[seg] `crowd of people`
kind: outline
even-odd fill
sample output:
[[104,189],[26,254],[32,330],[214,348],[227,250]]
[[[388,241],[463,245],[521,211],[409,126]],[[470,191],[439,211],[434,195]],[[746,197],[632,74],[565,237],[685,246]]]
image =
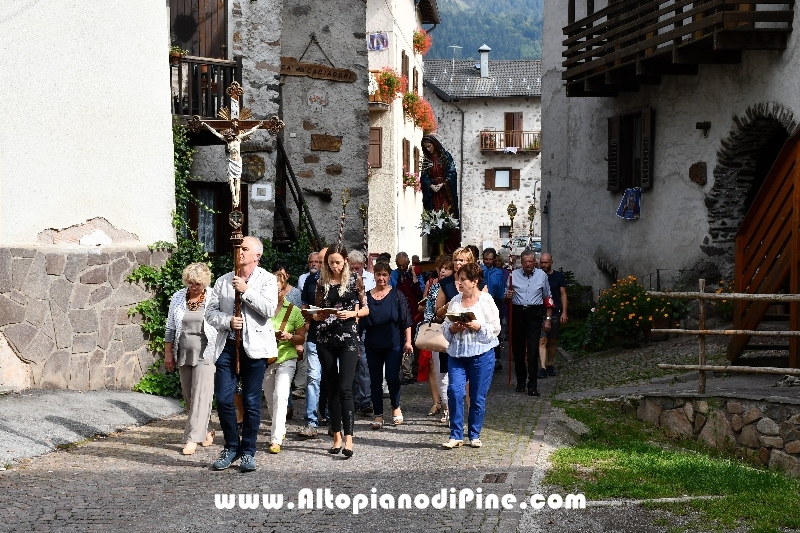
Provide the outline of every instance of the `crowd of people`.
[[[222,275],[211,288],[211,274],[206,264],[188,264],[182,276],[186,287],[172,295],[166,329],[165,367],[179,370],[188,416],[183,438],[183,454],[192,455],[198,446],[211,446],[217,434],[210,428],[211,400],[215,397],[225,446],[211,468],[223,471],[238,459],[242,472],[255,471],[256,442],[261,418],[261,398],[264,393],[271,416],[269,453],[280,454],[286,435],[286,420],[293,418],[293,399],[305,398],[304,424],[297,436],[316,439],[320,427],[327,426],[331,443],[326,452],[350,458],[355,454],[353,439],[355,415],[372,416],[371,430],[404,424],[400,385],[419,379],[428,383],[433,404],[428,413],[449,426],[449,438],[441,447],[448,449],[464,446],[464,420],[466,416],[468,446],[482,447],[480,436],[493,374],[503,366],[495,352],[508,338],[516,377],[516,391],[539,397],[538,380],[556,375],[554,363],[559,326],[569,319],[564,274],[554,270],[552,256],[525,250],[519,258],[520,267],[507,266],[495,249],[467,246],[437,258],[434,269],[423,273],[419,258],[400,251],[394,258],[396,268],[391,268],[389,253],[370,258],[337,244],[309,255],[307,270],[292,287],[287,265],[277,264],[272,274],[258,266],[263,249],[259,239],[246,236],[239,251],[239,271]],[[421,324],[439,324],[447,349],[437,353],[415,347],[415,334]],[[389,399],[390,414],[384,414],[384,399]]]

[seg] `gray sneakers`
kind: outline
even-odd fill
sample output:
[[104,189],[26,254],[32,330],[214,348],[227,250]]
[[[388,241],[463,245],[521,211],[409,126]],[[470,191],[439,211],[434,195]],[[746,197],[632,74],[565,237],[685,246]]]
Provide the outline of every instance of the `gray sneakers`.
[[242,455],[240,465],[240,472],[251,472],[256,470],[256,464],[253,456],[246,454]]
[[317,438],[317,428],[309,423],[304,426],[298,433],[299,436],[305,438]]
[[226,469],[230,467],[232,463],[239,459],[239,455],[232,450],[225,448],[214,462],[211,467],[215,470],[222,470]]

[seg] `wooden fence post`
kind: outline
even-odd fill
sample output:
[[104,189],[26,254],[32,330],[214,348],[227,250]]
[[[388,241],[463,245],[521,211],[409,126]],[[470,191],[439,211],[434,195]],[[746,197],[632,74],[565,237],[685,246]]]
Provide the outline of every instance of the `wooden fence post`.
[[[699,349],[699,363],[701,366],[706,364],[706,348],[705,335],[701,334],[698,335]],[[699,302],[699,330],[705,330],[706,312],[706,300],[700,297]],[[698,393],[705,393],[706,385],[706,370],[699,370],[698,387]],[[704,279],[699,279],[699,292],[704,294],[706,280]]]

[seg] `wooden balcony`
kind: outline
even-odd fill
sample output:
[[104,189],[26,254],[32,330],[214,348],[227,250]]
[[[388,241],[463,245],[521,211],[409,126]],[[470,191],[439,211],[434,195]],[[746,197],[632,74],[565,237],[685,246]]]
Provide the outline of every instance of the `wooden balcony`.
[[198,115],[202,118],[210,119],[217,118],[217,114],[220,108],[225,107],[230,108],[230,98],[225,92],[226,88],[234,81],[242,82],[241,74],[242,70],[240,57],[232,61],[190,56],[185,56],[170,64],[171,75],[172,112],[179,120],[188,121],[194,115]]
[[520,152],[541,152],[541,131],[481,131],[479,135],[481,152],[519,153]]
[[696,75],[700,64],[725,63],[731,64],[740,63],[743,50],[785,50],[794,14],[794,2],[731,0],[610,0],[607,7],[594,13],[594,0],[586,0],[586,18],[575,21],[575,0],[568,0],[568,25],[562,31],[566,35],[562,78],[566,80],[568,97],[591,96],[616,96],[619,92],[638,91],[640,85],[660,84],[662,75]]

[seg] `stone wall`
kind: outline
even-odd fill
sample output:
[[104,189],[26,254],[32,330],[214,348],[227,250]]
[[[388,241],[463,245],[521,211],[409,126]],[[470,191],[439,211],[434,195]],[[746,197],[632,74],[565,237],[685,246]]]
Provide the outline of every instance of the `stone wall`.
[[16,388],[51,388],[85,390],[106,389],[131,389],[155,359],[155,355],[146,349],[147,339],[141,328],[141,315],[129,315],[130,307],[152,296],[147,290],[124,280],[139,265],[162,266],[168,255],[163,252],[152,252],[143,246],[131,247],[61,248],[49,247],[0,248],[0,385]]
[[648,396],[640,400],[630,399],[623,404],[623,410],[642,420],[663,428],[670,435],[701,440],[711,447],[735,449],[739,457],[751,460],[774,469],[780,469],[795,477],[800,477],[800,400],[793,404],[751,400],[709,397],[705,398],[682,398],[658,396]]
[[[366,3],[362,0],[329,0],[324,2],[305,0],[285,0],[283,7],[283,28],[281,38],[281,55],[312,63],[350,70],[357,74],[356,82],[348,83],[294,76],[283,76],[282,81],[282,116],[286,126],[283,137],[287,154],[301,187],[319,191],[325,188],[332,190],[332,202],[306,194],[306,200],[320,237],[330,244],[337,241],[341,211],[341,191],[349,188],[351,201],[347,208],[344,242],[349,247],[361,248],[363,240],[362,224],[358,211],[359,204],[368,202],[367,168],[369,141],[368,76],[368,59],[366,45]],[[341,147],[337,151],[311,150],[312,135],[341,136]],[[290,202],[290,209],[296,217],[294,204]],[[312,34],[317,42],[311,42]]]

